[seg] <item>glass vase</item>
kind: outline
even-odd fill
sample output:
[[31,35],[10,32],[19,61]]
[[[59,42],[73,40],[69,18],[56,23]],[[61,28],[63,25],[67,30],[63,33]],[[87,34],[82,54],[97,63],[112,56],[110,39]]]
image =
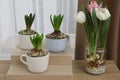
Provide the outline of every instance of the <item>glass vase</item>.
[[90,49],[86,48],[86,58],[87,64],[85,68],[86,72],[90,73],[91,74],[100,74],[104,73],[106,69],[105,62],[105,50],[101,48],[97,48],[95,52],[96,52],[95,54],[93,49],[88,50]]

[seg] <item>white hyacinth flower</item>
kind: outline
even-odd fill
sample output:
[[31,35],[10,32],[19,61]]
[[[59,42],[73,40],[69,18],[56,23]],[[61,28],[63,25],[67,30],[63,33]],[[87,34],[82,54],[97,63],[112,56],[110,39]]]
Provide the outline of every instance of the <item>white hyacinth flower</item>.
[[80,11],[79,13],[74,16],[77,22],[80,23],[84,23],[86,21],[86,17],[83,11]]
[[106,8],[98,8],[100,9],[96,8],[95,11],[96,11],[96,15],[99,20],[104,20],[108,19],[111,15],[108,9]]

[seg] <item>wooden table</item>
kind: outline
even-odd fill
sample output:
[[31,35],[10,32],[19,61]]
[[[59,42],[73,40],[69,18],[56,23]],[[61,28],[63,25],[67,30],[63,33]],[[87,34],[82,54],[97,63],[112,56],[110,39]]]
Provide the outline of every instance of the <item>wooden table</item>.
[[[112,60],[108,60],[106,63],[107,69],[105,73],[101,75],[91,75],[87,73],[84,71],[85,61],[81,60],[76,60],[72,62],[73,76],[74,80],[120,80],[120,72],[115,64]],[[7,72],[10,65],[10,61],[0,61],[0,80],[5,80],[5,76]]]
[[72,64],[73,68],[73,72],[74,80],[120,80],[120,72],[114,62],[111,60],[106,61],[106,68],[107,66],[106,71],[104,74],[98,75],[91,75],[85,72],[85,68],[84,70],[85,65],[85,61],[83,60],[79,61],[81,60],[75,60],[77,61],[73,61]]
[[10,66],[10,61],[5,61],[7,60],[4,61],[0,60],[0,80],[5,80],[5,76]]

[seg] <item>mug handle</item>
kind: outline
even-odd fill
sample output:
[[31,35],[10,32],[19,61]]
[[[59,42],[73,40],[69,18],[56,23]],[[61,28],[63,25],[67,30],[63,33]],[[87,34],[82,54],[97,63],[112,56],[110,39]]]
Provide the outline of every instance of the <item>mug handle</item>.
[[26,58],[27,56],[28,55],[24,54],[20,56],[20,60],[23,64],[27,65],[27,63],[23,58],[27,59]]

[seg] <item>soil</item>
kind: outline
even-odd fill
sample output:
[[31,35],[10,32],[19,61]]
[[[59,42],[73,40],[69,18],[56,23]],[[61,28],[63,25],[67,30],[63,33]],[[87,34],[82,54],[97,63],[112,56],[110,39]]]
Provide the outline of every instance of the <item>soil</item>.
[[62,39],[66,38],[66,36],[63,32],[62,34],[61,31],[54,31],[54,32],[46,35],[47,38],[54,39]]
[[36,50],[38,49],[32,49],[31,51],[27,53],[28,56],[33,57],[40,57],[44,56],[48,54],[48,51],[44,49]]
[[28,30],[30,31],[26,30],[22,30],[18,32],[18,34],[25,35],[32,35],[37,33],[37,32],[33,30]]

